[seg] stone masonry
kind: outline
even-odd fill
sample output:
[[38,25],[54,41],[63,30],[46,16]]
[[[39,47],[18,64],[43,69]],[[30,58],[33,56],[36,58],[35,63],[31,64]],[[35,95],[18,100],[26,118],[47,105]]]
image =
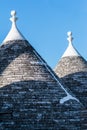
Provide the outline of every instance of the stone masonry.
[[86,104],[87,98],[87,62],[83,57],[79,56],[75,57],[77,56],[72,56],[74,57],[65,57],[61,58],[56,67],[55,66],[55,71],[58,76],[60,77],[63,82],[76,96],[82,103],[82,105],[83,103],[86,108],[87,106],[87,102]]
[[[36,51],[27,41],[15,40],[17,41],[9,41],[5,44],[3,44],[0,48],[0,116],[0,129],[3,130],[10,130],[14,129],[19,130],[26,130],[30,129],[33,130],[37,129],[46,130],[44,129],[53,130],[57,129],[60,130],[66,129],[69,130],[76,130],[85,129],[87,128],[86,119],[87,119],[86,114],[87,113],[84,106],[79,102],[75,100],[70,99],[61,104],[60,100],[67,96],[59,79],[52,70]],[[67,91],[71,94],[72,95],[71,91]]]

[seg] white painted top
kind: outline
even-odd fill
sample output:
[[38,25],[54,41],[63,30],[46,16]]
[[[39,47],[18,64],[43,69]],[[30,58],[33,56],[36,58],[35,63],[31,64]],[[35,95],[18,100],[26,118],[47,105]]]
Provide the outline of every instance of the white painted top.
[[11,15],[12,17],[10,19],[11,23],[12,21],[12,26],[8,34],[4,40],[3,42],[6,42],[12,40],[25,40],[24,36],[23,36],[17,28],[16,23],[17,18],[18,19],[16,16],[16,11],[14,10],[11,11]]
[[67,48],[62,57],[75,56],[80,56],[80,55],[76,49],[74,47],[72,43],[73,37],[72,36],[72,32],[68,32],[67,34],[68,36],[67,41],[68,39],[69,44]]

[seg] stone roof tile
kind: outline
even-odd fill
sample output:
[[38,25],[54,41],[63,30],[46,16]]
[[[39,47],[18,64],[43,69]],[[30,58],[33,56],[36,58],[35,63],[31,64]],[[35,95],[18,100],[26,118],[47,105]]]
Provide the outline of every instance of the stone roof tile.
[[76,50],[73,46],[72,43],[72,33],[69,32],[68,36],[69,45],[65,52],[58,62],[54,70],[56,74],[60,77],[66,86],[75,94],[78,99],[79,97],[79,99],[87,108],[87,102],[86,104],[87,98],[87,93],[86,95],[87,91],[87,62]]
[[68,129],[66,130],[80,129],[87,128],[86,125],[84,116],[86,112],[85,108],[80,102],[72,93],[69,89],[67,90],[62,84],[60,80],[48,65],[38,53],[30,44],[29,42],[23,39],[14,39],[10,37],[10,38],[5,41],[6,44],[2,44],[0,47],[0,129],[4,130],[7,129],[27,130],[30,129],[32,130],[37,129],[37,130],[42,129],[46,129],[50,130],[57,129]]

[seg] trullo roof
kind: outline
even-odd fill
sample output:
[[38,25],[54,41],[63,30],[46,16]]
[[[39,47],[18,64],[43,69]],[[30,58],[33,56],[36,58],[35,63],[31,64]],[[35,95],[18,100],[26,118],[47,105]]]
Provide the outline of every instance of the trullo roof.
[[59,80],[59,79],[52,70],[38,53],[30,44],[21,34],[16,27],[16,12],[12,10],[11,14],[12,16],[11,20],[14,25],[4,41],[0,47],[0,129],[4,130],[6,129],[27,130],[35,130],[35,129],[39,130],[44,129],[42,130],[49,129],[47,130],[60,129],[66,129],[70,130],[74,128],[79,129],[85,127],[85,119],[81,114],[83,115],[83,106],[78,99],[73,96],[70,91],[64,88],[64,87]]
[[66,86],[67,84],[68,88],[72,90],[72,91],[87,108],[87,101],[86,103],[87,99],[87,62],[79,53],[75,48],[72,43],[73,37],[72,38],[72,33],[70,32],[68,32],[68,36],[67,41],[68,39],[69,44],[66,50],[63,55],[58,62],[58,63],[55,68],[54,70],[58,76],[62,79]]

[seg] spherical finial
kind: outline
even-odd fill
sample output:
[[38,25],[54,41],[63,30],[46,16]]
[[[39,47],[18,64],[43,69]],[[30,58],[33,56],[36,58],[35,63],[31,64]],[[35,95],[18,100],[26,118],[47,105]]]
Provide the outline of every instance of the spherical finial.
[[16,11],[14,10],[11,11],[11,16],[10,21],[11,19],[12,23],[16,23],[16,21],[18,18],[16,16]]
[[16,11],[14,10],[11,11],[11,16],[15,16],[16,15]]
[[72,44],[73,37],[72,36],[72,32],[70,30],[68,33],[67,31],[68,38],[67,39],[70,44]]
[[66,33],[68,34],[66,35],[71,36],[72,34],[72,32],[70,31]]

